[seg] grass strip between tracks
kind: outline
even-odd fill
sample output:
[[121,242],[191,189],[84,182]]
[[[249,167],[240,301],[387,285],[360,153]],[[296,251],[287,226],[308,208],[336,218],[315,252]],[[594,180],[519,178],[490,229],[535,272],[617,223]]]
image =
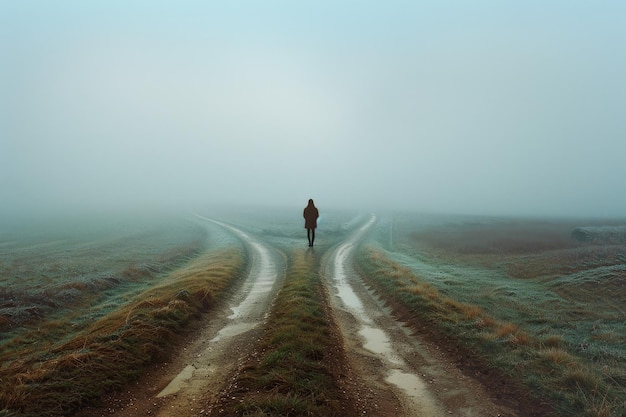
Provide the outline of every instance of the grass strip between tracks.
[[562,339],[554,335],[540,336],[528,333],[514,323],[500,321],[492,317],[481,307],[452,299],[439,291],[408,269],[395,263],[380,249],[368,246],[361,248],[358,254],[358,264],[366,280],[372,283],[381,296],[402,310],[404,320],[420,323],[420,327],[430,328],[450,339],[450,343],[458,343],[488,366],[501,371],[513,381],[520,381],[532,390],[537,396],[545,399],[554,406],[556,413],[545,408],[528,415],[572,415],[592,417],[605,417],[621,415],[626,408],[626,400],[603,380],[602,376],[587,367],[584,362],[569,350]]
[[215,408],[220,416],[337,416],[354,415],[339,385],[338,378],[343,365],[343,349],[329,314],[327,297],[319,273],[319,260],[313,252],[304,250],[293,253],[285,282],[274,303],[264,333],[255,353],[244,365]]
[[0,369],[0,416],[62,416],[70,414],[79,408],[94,403],[105,392],[120,388],[143,373],[148,366],[171,355],[180,337],[193,321],[212,308],[221,294],[244,272],[246,262],[240,251],[234,249],[217,252],[209,252],[200,256],[185,266],[170,273],[155,286],[141,294],[130,302],[97,321],[85,331],[72,335],[45,350],[33,350],[26,352],[12,352],[13,360],[4,363]]

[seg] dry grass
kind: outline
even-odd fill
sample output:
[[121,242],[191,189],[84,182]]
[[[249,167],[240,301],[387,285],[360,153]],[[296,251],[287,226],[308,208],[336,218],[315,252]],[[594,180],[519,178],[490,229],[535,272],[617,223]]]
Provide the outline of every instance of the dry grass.
[[331,320],[326,309],[327,299],[318,273],[319,261],[311,251],[297,251],[292,254],[285,282],[273,306],[262,338],[254,356],[246,363],[229,391],[223,394],[219,406],[221,416],[325,416],[356,415],[337,381],[337,374],[341,372],[341,349],[334,334]]
[[404,237],[409,245],[423,249],[439,257],[466,264],[505,268],[509,276],[524,279],[573,273],[615,264],[615,260],[624,254],[624,244],[603,244],[596,242],[582,242],[572,237],[572,232],[578,224],[571,221],[503,221],[486,220],[473,223],[459,224],[406,233]]
[[546,347],[550,347],[557,348],[561,347],[565,345],[565,342],[562,336],[556,335],[549,335],[544,338],[541,342],[542,345]]
[[0,377],[4,385],[0,393],[0,402],[8,415],[33,416],[65,416],[73,410],[97,400],[104,392],[119,388],[141,374],[152,362],[166,359],[176,344],[177,336],[183,332],[188,323],[210,309],[231,283],[241,275],[245,261],[239,252],[232,250],[201,255],[187,267],[173,272],[162,284],[142,293],[129,303],[120,307],[78,334],[68,334],[65,340],[53,346],[37,345],[4,354]]
[[411,238],[421,243],[425,243],[446,252],[469,255],[474,254],[521,254],[542,252],[548,250],[558,250],[574,248],[581,245],[570,236],[574,225],[569,223],[504,221],[494,222],[478,221],[448,227],[444,230],[437,228],[412,233]]
[[552,348],[543,349],[538,351],[539,357],[545,361],[549,366],[553,366],[559,369],[564,367],[568,367],[577,365],[578,361],[575,357],[565,350],[561,348],[551,347]]
[[[607,384],[606,380],[600,377],[598,371],[579,355],[562,336],[553,334],[545,336],[536,335],[524,328],[519,323],[498,319],[481,306],[460,301],[442,293],[407,268],[400,267],[380,250],[370,248],[360,252],[359,263],[368,279],[381,289],[381,294],[403,304],[414,313],[421,323],[427,322],[464,344],[471,350],[481,353],[486,361],[506,372],[514,370],[516,378],[535,388],[535,394],[549,400],[562,415],[601,416],[605,415],[618,416],[624,406],[618,398],[624,398],[615,385]],[[614,334],[597,332],[595,337],[604,340],[614,340]],[[583,397],[579,394],[581,390],[587,394]]]
[[510,323],[501,323],[496,330],[497,335],[502,338],[511,336],[519,332],[519,328],[516,324]]

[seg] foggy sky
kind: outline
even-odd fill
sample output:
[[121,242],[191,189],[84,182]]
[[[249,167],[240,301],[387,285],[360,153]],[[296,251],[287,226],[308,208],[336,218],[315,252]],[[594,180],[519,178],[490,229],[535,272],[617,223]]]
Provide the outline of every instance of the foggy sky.
[[626,216],[626,2],[614,1],[317,1],[103,1],[99,2],[8,0],[0,2],[0,200],[4,210],[142,207],[200,207],[210,204],[303,206],[313,197],[319,207],[386,208],[478,214],[574,216]]

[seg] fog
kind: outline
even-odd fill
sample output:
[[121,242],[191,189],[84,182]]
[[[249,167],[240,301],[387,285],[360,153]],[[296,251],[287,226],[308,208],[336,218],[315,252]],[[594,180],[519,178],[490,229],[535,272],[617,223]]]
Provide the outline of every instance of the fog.
[[626,216],[626,53],[626,3],[622,1],[340,1],[293,2],[289,1],[108,1],[104,2],[9,0],[0,3],[0,197],[3,212],[182,208],[193,209],[217,205],[304,206],[310,197],[322,208],[391,209],[472,214],[540,216]]

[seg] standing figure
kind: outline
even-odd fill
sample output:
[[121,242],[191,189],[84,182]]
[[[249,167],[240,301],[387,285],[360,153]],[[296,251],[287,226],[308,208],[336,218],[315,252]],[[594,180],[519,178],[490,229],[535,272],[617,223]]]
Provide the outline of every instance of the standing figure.
[[317,210],[312,199],[309,199],[308,204],[305,208],[303,212],[303,216],[305,220],[305,226],[304,226],[307,230],[307,236],[309,244],[309,248],[313,246],[315,238],[315,230],[317,226],[317,220],[319,216],[318,208]]

